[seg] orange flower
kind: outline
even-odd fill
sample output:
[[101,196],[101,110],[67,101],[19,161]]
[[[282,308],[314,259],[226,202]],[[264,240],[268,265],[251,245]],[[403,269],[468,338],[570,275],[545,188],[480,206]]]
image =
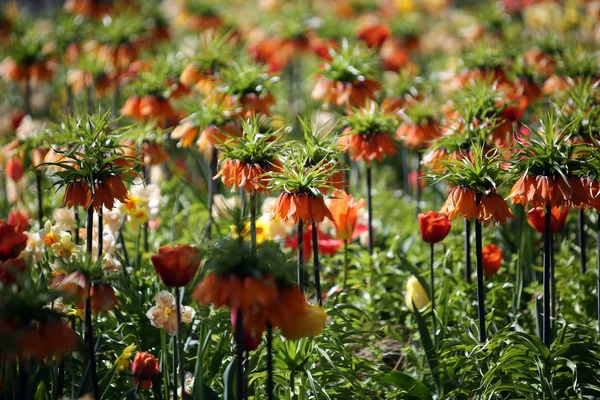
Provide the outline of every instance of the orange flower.
[[536,176],[522,175],[512,188],[508,198],[512,199],[513,204],[520,204],[524,206],[534,207],[545,207],[549,205],[552,207],[561,207],[567,205],[572,205],[576,207],[581,207],[589,205],[591,200],[590,194],[580,179],[574,176],[568,176],[566,181],[560,177],[557,178],[544,176]]
[[367,163],[369,163],[375,159],[380,162],[382,161],[385,154],[391,156],[396,154],[395,144],[391,137],[386,133],[375,133],[367,135],[351,134],[345,135],[340,138],[340,144],[347,145],[354,161],[362,160]]
[[151,257],[152,263],[156,271],[165,285],[171,287],[182,287],[188,284],[195,275],[199,267],[201,259],[200,253],[198,249],[188,245],[169,247],[165,246],[160,248],[158,254]]
[[143,157],[144,164],[150,166],[157,165],[170,159],[169,155],[164,149],[161,144],[156,143],[144,142],[141,147],[141,149],[144,153],[144,159]]
[[312,93],[312,97],[317,100],[321,100],[328,103],[333,103],[339,106],[346,105],[353,107],[363,107],[368,99],[374,99],[375,93],[379,88],[380,84],[374,80],[366,79],[362,81],[347,82],[335,81],[322,77],[318,81]]
[[357,202],[353,197],[342,190],[335,193],[329,204],[329,208],[336,231],[336,236],[340,239],[345,240],[349,240],[352,238],[357,221],[358,211],[366,204],[362,198]]
[[422,165],[427,167],[431,169],[432,171],[436,172],[441,173],[445,172],[446,168],[442,161],[448,157],[448,153],[446,149],[439,147],[441,148],[436,148],[426,153],[423,157],[422,162],[421,160]]
[[91,286],[90,292],[90,305],[93,312],[100,312],[106,310],[111,310],[115,308],[118,304],[114,291],[111,285],[107,283],[96,283]]
[[195,141],[199,131],[200,130],[190,122],[187,121],[177,126],[172,132],[171,135],[171,139],[179,139],[179,146],[183,148],[190,147]]
[[128,196],[127,189],[119,176],[112,175],[108,175],[94,185],[94,190],[92,204],[96,210],[100,209],[103,206],[110,210],[113,209],[115,200],[124,203]]
[[439,136],[439,133],[436,124],[432,121],[426,121],[425,123],[417,124],[413,124],[405,122],[399,126],[396,132],[396,138],[399,140],[403,140],[407,148],[417,150],[426,148],[429,144],[432,141]]
[[59,275],[54,278],[51,283],[53,289],[64,292],[73,297],[82,300],[87,299],[89,292],[89,285],[86,276],[80,271],[76,271],[66,275]]
[[242,114],[243,118],[250,118],[255,115],[260,114],[266,115],[270,115],[270,107],[275,103],[275,99],[272,93],[268,91],[259,96],[255,93],[249,93],[240,98],[239,102],[243,109]]
[[140,111],[140,107],[141,99],[136,96],[130,96],[126,101],[121,111],[121,115],[130,117],[135,120],[139,120],[143,117]]
[[325,204],[324,198],[315,196],[310,193],[298,193],[284,192],[279,195],[273,210],[273,218],[278,217],[285,222],[291,219],[295,224],[304,223],[308,224],[312,222],[319,223],[326,218],[333,220],[333,216]]
[[23,177],[24,173],[23,163],[22,160],[16,157],[11,157],[7,162],[5,170],[6,176],[15,182],[17,182]]
[[[557,233],[564,227],[569,210],[569,207],[553,207],[551,210],[551,229],[552,233]],[[545,233],[545,209],[540,207],[537,208],[534,208],[528,211],[527,216],[527,220],[530,225],[540,233]]]
[[497,246],[493,244],[488,244],[482,248],[482,259],[483,269],[486,277],[488,278],[496,274],[499,270],[501,266],[502,260],[502,249]]
[[377,48],[381,47],[387,38],[391,36],[391,30],[388,26],[383,24],[361,27],[358,33],[358,39],[366,43],[369,48]]
[[266,192],[269,180],[267,174],[271,168],[263,168],[259,163],[247,163],[237,160],[227,159],[222,162],[221,168],[217,174],[213,179],[220,178],[227,188],[243,188],[249,194]]
[[84,181],[75,181],[73,182],[69,182],[66,187],[62,202],[60,207],[64,207],[67,206],[68,210],[74,206],[82,206],[85,210],[89,208],[92,202],[92,194],[86,182]]
[[60,321],[41,322],[37,327],[27,328],[16,333],[19,351],[19,357],[28,358],[33,358],[41,362],[50,357],[62,357],[64,353],[68,352],[74,348],[78,339],[78,335],[70,328]]
[[477,208],[477,219],[485,223],[494,222],[504,224],[507,219],[515,219],[506,203],[502,197],[496,193],[482,194],[480,203]]
[[13,209],[9,212],[8,219],[8,224],[15,228],[16,232],[23,232],[27,230],[30,226],[29,221],[29,214],[25,211],[21,211],[17,209]]
[[451,229],[451,224],[450,219],[445,215],[432,210],[418,215],[419,228],[422,239],[427,243],[433,244],[442,241],[449,233]]
[[476,193],[471,189],[463,187],[458,187],[453,189],[448,198],[441,208],[441,212],[447,215],[450,219],[454,219],[460,215],[467,219],[477,216]]
[[158,372],[158,361],[152,354],[145,352],[137,352],[131,365],[132,374],[136,383],[140,382],[140,388],[144,389],[148,389],[152,387],[152,379]]

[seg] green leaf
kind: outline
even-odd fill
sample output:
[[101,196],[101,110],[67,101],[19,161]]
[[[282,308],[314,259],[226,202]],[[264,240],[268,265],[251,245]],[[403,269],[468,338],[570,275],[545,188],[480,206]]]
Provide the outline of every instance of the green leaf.
[[430,391],[425,384],[409,375],[399,371],[391,371],[381,376],[377,379],[383,383],[389,384],[406,391],[408,396],[421,400],[431,400],[432,396]]
[[437,369],[438,363],[435,351],[431,337],[428,330],[427,325],[417,307],[413,301],[413,306],[415,318],[417,323],[419,332],[421,337],[421,341],[425,351],[429,366],[435,382],[438,388],[440,388],[440,380],[439,375]]

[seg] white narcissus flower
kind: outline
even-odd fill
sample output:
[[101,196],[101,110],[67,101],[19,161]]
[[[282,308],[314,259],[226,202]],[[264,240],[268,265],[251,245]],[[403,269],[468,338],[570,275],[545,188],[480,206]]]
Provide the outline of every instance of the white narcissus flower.
[[[177,332],[177,326],[176,305],[174,296],[170,292],[163,290],[155,296],[156,305],[149,309],[146,315],[149,319],[152,325],[157,328],[163,328],[170,336],[175,336]],[[195,315],[195,310],[191,307],[181,305],[181,323],[190,323]]]
[[28,237],[27,243],[26,247],[21,255],[24,258],[32,261],[33,262],[37,262],[41,259],[42,255],[42,251],[45,246],[45,244],[42,238],[38,232],[24,232]]
[[56,255],[68,259],[70,259],[73,254],[81,251],[81,246],[75,245],[76,244],[72,241],[71,234],[67,232],[60,232],[60,240],[56,243],[54,243],[50,246]]

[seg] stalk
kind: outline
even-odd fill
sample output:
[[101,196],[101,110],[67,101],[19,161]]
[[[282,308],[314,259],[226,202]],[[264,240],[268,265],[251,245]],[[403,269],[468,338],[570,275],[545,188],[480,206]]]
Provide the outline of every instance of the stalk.
[[544,234],[544,259],[543,282],[543,341],[548,348],[550,348],[551,342],[551,315],[550,317],[551,310],[550,303],[551,281],[551,243],[552,239],[551,224],[551,210],[550,205],[546,206]]
[[[149,247],[148,236],[149,232],[148,230],[149,226],[149,222],[147,220],[143,225],[143,244],[145,253],[149,252]],[[149,169],[147,165],[145,163],[142,167],[143,178],[146,184],[146,185],[150,183],[150,178],[148,169]]]
[[372,177],[371,166],[369,163],[366,168],[367,195],[368,219],[368,232],[369,246],[368,244],[369,255],[373,255],[373,239],[372,216],[372,196],[371,192],[372,186]]
[[214,196],[216,193],[216,183],[213,178],[217,173],[218,156],[218,152],[217,148],[213,146],[210,160],[209,171],[209,175],[207,184],[208,188],[208,202],[207,206],[209,214],[208,221],[206,229],[206,235],[210,238],[213,222],[214,224],[213,216]]
[[181,387],[183,392],[185,392],[185,382],[184,361],[184,357],[182,345],[181,334],[181,302],[182,298],[181,294],[181,288],[175,288],[176,300],[177,326],[177,347],[179,366],[179,383]]
[[[85,323],[85,339],[88,345],[89,365],[91,373],[92,389],[95,400],[100,400],[97,372],[96,368],[95,353],[93,335],[92,315],[90,294],[91,286],[88,290],[88,294],[85,303],[84,317]],[[93,207],[90,206],[87,211],[87,236],[86,249],[87,253],[91,258],[92,252],[93,228]]]
[[80,238],[79,230],[80,226],[80,219],[79,214],[78,207],[76,204],[74,207],[74,232],[75,244],[79,246]]
[[421,201],[421,194],[422,196],[421,189],[420,181],[421,167],[421,153],[417,151],[417,167],[416,171],[417,175],[416,182],[416,208],[417,216],[421,211],[420,205]]
[[273,350],[273,343],[272,345],[273,335],[271,323],[267,323],[267,333],[266,331],[267,339],[267,396],[267,400],[273,400],[274,396],[273,389],[274,391],[273,376],[273,356],[272,352]]
[[[484,277],[482,254],[482,229],[481,222],[476,219],[475,222],[475,231],[476,253],[477,286],[478,308],[478,313],[480,337],[480,342],[486,342],[487,338],[486,334],[485,307]],[[481,199],[481,194],[477,193],[477,204],[479,204]]]
[[598,313],[599,331],[600,329],[600,212],[598,213],[597,230],[598,236],[597,240],[598,258],[597,262],[598,276],[598,308]]
[[36,179],[37,201],[37,215],[40,228],[43,228],[43,204],[42,181],[42,177],[40,173],[36,173]]
[[319,260],[318,239],[318,226],[313,220],[312,225],[312,242],[313,250],[314,272],[315,288],[318,305],[321,306],[322,304],[322,298],[320,276],[320,264]]
[[471,252],[471,224],[469,219],[465,219],[465,244],[464,248],[465,254],[465,279],[468,284],[471,284],[472,280]]
[[409,177],[409,159],[408,150],[405,146],[401,146],[400,153],[402,167],[404,190],[406,196],[411,197],[411,191]]
[[236,360],[237,368],[237,400],[244,400],[245,387],[244,368],[244,344],[243,321],[243,313],[239,307],[237,311],[235,332],[237,345],[237,356]]
[[98,234],[98,246],[97,251],[98,259],[102,259],[103,247],[103,211],[102,207],[99,207],[97,214]]
[[344,188],[347,193],[349,189],[350,179],[350,156],[349,151],[345,151],[347,152],[344,152],[344,162],[346,167],[344,171],[345,179]]
[[431,294],[432,316],[432,326],[433,330],[432,333],[434,344],[436,341],[436,336],[437,326],[435,311],[435,300],[434,277],[434,245],[432,242],[430,245],[430,282]]
[[301,221],[298,225],[297,234],[298,247],[297,260],[297,275],[298,285],[301,290],[304,291],[305,281],[304,277],[303,256],[303,226]]
[[250,193],[250,217],[251,244],[251,248],[255,251],[257,243],[256,220],[257,213],[256,206],[256,193]]
[[580,251],[580,260],[581,274],[585,274],[587,270],[586,259],[586,254],[585,231],[585,214],[583,208],[579,210],[578,217],[578,235]]
[[342,289],[345,290],[347,285],[348,267],[349,269],[348,256],[348,239],[344,240],[344,267],[343,282]]

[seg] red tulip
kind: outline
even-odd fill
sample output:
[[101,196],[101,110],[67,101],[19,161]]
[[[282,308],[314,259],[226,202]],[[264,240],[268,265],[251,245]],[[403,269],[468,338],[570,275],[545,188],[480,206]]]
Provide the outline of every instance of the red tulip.
[[8,223],[15,228],[17,232],[22,232],[26,231],[29,227],[29,218],[27,214],[23,212],[14,209],[9,212],[8,219]]
[[149,389],[152,385],[152,379],[158,372],[158,362],[152,354],[145,352],[137,352],[131,365],[132,374],[136,383],[140,382],[140,388],[145,389]]
[[188,245],[181,245],[183,246],[169,247],[165,246],[160,248],[158,254],[150,257],[156,271],[165,285],[171,287],[181,287],[187,285],[195,275],[199,267],[201,259],[200,253],[198,249]]
[[486,277],[490,277],[496,274],[499,270],[501,266],[502,260],[502,249],[497,246],[493,244],[489,244],[483,247],[482,252],[483,260],[482,258],[483,268]]
[[21,232],[14,226],[0,220],[0,261],[2,261],[18,257],[21,252],[25,249],[27,242],[27,236]]
[[[552,233],[557,233],[564,227],[569,210],[569,208],[565,206],[566,207],[553,207],[551,210],[551,227]],[[539,206],[538,208],[534,208],[528,211],[527,216],[527,220],[530,225],[540,233],[544,233],[545,229],[545,210]]]
[[104,310],[113,310],[118,304],[114,291],[111,285],[107,283],[96,283],[91,287],[90,294],[90,303],[92,311],[96,312],[100,312]]
[[433,211],[428,211],[418,215],[420,234],[424,241],[431,244],[437,243],[443,240],[449,233],[451,229],[451,223],[449,218],[444,214]]
[[15,182],[19,181],[22,177],[24,173],[23,162],[19,159],[15,157],[11,157],[8,161],[6,165],[6,174],[9,178]]

